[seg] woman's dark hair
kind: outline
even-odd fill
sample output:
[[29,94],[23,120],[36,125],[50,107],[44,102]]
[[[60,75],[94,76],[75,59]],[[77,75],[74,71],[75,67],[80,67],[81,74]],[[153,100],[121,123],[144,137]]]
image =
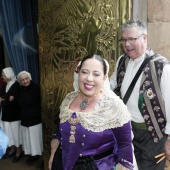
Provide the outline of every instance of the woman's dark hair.
[[80,70],[84,62],[89,59],[96,59],[102,63],[103,67],[104,75],[106,75],[107,71],[107,67],[105,62],[103,58],[101,56],[97,55],[93,54],[95,55],[90,55],[86,56],[83,58],[79,67],[79,71]]

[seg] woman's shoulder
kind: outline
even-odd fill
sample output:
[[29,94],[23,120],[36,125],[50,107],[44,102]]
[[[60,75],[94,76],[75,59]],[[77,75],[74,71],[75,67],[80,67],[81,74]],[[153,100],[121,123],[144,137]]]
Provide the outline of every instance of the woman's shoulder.
[[13,82],[13,83],[10,88],[9,90],[19,90],[20,89],[20,85],[18,81],[17,81]]
[[120,97],[115,94],[112,90],[108,91],[104,91],[104,93],[103,97],[104,95],[103,100],[108,100],[112,103],[115,103],[115,101],[119,103],[122,103],[123,102],[121,98],[120,100]]
[[21,86],[22,89],[28,89],[26,90],[30,89],[28,90],[39,91],[40,89],[40,85],[39,84],[34,82],[31,80],[29,85],[25,87],[26,86]]
[[61,106],[62,106],[69,103],[77,96],[78,92],[79,91],[73,91],[69,93],[64,97],[64,98],[61,104]]
[[31,86],[35,88],[39,88],[41,86],[37,83],[36,83],[31,80],[30,82],[30,86]]
[[13,86],[20,86],[19,82],[17,81],[16,80],[13,84]]
[[71,92],[70,92],[66,95],[64,99],[76,97],[78,93],[78,91],[73,91]]
[[110,115],[115,115],[116,113],[120,113],[117,115],[130,115],[129,111],[128,111],[127,107],[123,102],[121,98],[114,93],[112,92],[113,93],[109,92],[111,93],[104,93],[104,95],[103,99],[100,103],[101,108],[99,108],[105,110],[110,113],[112,114]]

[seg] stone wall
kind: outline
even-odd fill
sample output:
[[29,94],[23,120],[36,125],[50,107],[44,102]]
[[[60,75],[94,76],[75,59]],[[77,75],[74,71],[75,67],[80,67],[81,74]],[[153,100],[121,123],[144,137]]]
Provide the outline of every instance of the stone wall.
[[170,0],[148,0],[147,9],[147,13],[148,13],[147,17],[148,29],[148,46],[154,50],[155,52],[159,53],[164,56],[170,59],[170,9]]
[[170,9],[170,0],[132,0],[133,4],[132,18],[135,19],[140,19],[144,20],[147,24],[148,28],[148,46],[154,50],[155,52],[159,53],[164,56],[170,59]]

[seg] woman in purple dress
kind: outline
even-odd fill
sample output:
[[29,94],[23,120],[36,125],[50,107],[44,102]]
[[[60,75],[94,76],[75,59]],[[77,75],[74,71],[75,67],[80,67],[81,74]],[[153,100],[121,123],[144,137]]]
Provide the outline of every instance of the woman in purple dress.
[[[66,95],[60,107],[60,122],[59,127],[51,143],[51,154],[49,162],[49,169],[56,170],[60,169],[67,170],[113,170],[114,166],[116,166],[121,170],[133,170],[133,155],[132,144],[131,127],[130,122],[131,118],[130,114],[120,98],[115,95],[106,84],[108,80],[108,73],[109,69],[104,59],[97,55],[91,55],[85,57],[81,62],[78,68],[78,86],[77,90]],[[59,155],[54,155],[59,153],[60,149],[62,153],[62,158],[59,162]]]

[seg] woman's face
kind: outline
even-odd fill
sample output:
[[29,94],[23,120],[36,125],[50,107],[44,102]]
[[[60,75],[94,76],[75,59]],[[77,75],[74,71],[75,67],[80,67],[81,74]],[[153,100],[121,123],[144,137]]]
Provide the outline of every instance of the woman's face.
[[25,86],[25,87],[29,85],[30,83],[30,79],[28,75],[24,73],[20,76],[20,79],[21,85]]
[[79,77],[78,81],[79,85],[79,88],[82,92],[84,94],[87,96],[91,96],[91,97],[97,94],[102,90],[106,76],[104,75],[103,66],[101,62],[96,59],[87,59],[83,64],[79,72]]
[[3,82],[7,82],[6,83],[10,81],[10,79],[6,77],[6,76],[2,70],[2,74],[1,77],[3,80]]

